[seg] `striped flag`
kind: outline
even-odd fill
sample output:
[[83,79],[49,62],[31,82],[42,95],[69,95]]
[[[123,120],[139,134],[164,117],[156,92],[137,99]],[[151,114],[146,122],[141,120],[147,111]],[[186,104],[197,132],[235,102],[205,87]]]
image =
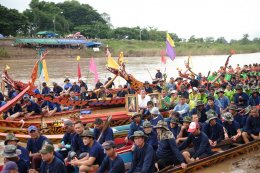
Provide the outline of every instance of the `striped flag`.
[[176,56],[176,55],[174,47],[175,47],[174,42],[168,33],[166,35],[166,53],[172,61],[173,60],[174,60]]

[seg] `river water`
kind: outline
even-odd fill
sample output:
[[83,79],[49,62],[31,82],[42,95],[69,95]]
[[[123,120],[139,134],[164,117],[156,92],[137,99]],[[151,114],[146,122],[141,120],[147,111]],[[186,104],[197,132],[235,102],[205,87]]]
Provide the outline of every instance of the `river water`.
[[[139,81],[152,81],[150,74],[151,74],[153,78],[156,72],[156,68],[160,68],[162,72],[166,72],[168,74],[168,78],[172,77],[176,78],[178,73],[176,69],[179,68],[185,70],[184,62],[188,59],[187,55],[182,57],[178,57],[173,61],[167,58],[167,64],[162,66],[160,57],[133,57],[125,58],[126,64],[126,71],[130,74],[134,75]],[[259,151],[235,158],[221,163],[206,169],[198,171],[204,173],[232,172],[235,173],[256,172],[260,172],[259,167],[256,165],[260,164],[260,151]],[[47,55],[47,64],[50,81],[55,81],[62,85],[65,77],[69,77],[73,81],[77,81],[77,68],[78,66],[76,58],[70,58],[66,57],[57,59],[48,59]],[[0,69],[3,69],[6,65],[10,66],[9,74],[16,80],[20,80],[26,82],[30,79],[31,71],[37,59],[11,59],[9,60],[0,60]],[[208,71],[216,71],[220,66],[224,66],[227,56],[228,55],[210,55],[206,56],[192,56],[191,67],[195,73],[201,72],[203,75],[207,75]],[[260,63],[260,53],[254,53],[250,54],[241,54],[233,55],[228,63],[234,67],[239,63],[241,67],[245,64]],[[113,75],[105,69],[106,62],[106,58],[96,58],[95,61],[101,82],[105,82],[108,77],[113,77]],[[81,58],[80,63],[82,76],[86,77],[88,85],[94,86],[94,75],[88,72],[89,60],[88,58]],[[115,80],[116,85],[126,83],[121,77]],[[252,166],[254,162],[256,166]]]

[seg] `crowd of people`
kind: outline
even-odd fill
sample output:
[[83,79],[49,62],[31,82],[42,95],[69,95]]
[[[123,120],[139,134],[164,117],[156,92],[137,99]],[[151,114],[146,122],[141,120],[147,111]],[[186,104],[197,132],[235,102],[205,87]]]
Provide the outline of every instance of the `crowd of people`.
[[[228,142],[245,143],[260,139],[260,118],[259,114],[260,98],[259,94],[260,78],[260,69],[259,64],[241,66],[238,65],[235,69],[230,66],[225,74],[222,66],[218,72],[213,72],[209,77],[204,77],[200,74],[196,75],[192,74],[186,79],[179,77],[175,79],[172,78],[167,82],[163,80],[163,76],[159,70],[156,75],[156,83],[153,87],[146,81],[138,94],[138,102],[140,110],[131,117],[132,120],[129,131],[125,139],[126,143],[133,142],[131,167],[126,172],[132,173],[143,172],[151,173],[165,168],[170,165],[180,165],[185,169],[188,164],[222,151],[222,145]],[[19,140],[12,133],[6,137],[4,155],[6,167],[14,162],[18,165],[19,172],[26,169],[31,173],[38,172],[51,172],[55,173],[64,172],[87,172],[95,170],[99,173],[104,172],[113,172],[122,173],[126,171],[122,157],[116,151],[116,146],[114,139],[113,130],[109,127],[105,127],[104,122],[98,118],[94,121],[95,127],[93,131],[84,129],[84,126],[81,121],[73,122],[67,119],[64,123],[64,127],[66,131],[60,144],[58,144],[58,150],[54,150],[53,146],[44,135],[40,134],[38,129],[34,126],[28,127],[28,133],[31,137],[28,141],[25,149],[17,144]],[[155,89],[159,93],[160,97],[156,99],[151,99],[149,93],[154,93]],[[62,90],[72,88],[72,84],[69,84],[69,80],[65,80],[66,84]],[[135,93],[134,88],[128,88],[125,94],[132,92]],[[169,117],[164,119],[163,115],[168,111]],[[218,74],[222,74],[219,79],[215,80]],[[35,103],[29,100],[28,104],[32,105]],[[101,83],[98,87],[102,88]],[[212,150],[214,148],[219,150]]]

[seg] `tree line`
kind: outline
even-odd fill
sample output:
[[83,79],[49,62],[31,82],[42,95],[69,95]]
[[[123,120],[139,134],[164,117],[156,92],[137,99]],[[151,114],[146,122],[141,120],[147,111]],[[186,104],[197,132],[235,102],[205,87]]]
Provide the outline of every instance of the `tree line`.
[[[80,32],[88,38],[111,39],[141,40],[164,41],[166,35],[165,31],[161,31],[153,27],[139,28],[141,27],[122,27],[114,28],[110,21],[110,16],[106,13],[99,14],[94,8],[87,4],[80,4],[77,0],[65,1],[61,3],[48,2],[36,0],[32,0],[29,5],[30,9],[27,9],[21,13],[14,9],[9,9],[0,5],[0,13],[1,17],[0,24],[0,33],[6,36],[12,35],[13,36],[17,36],[34,37],[38,31],[53,31],[62,36],[64,36],[71,33]],[[188,40],[179,38],[177,34],[173,33],[169,33],[175,42],[208,43],[215,43],[228,44],[227,40],[223,37],[215,39],[213,37],[201,38],[196,38],[193,34]],[[242,40],[231,40],[232,43],[237,42],[247,43],[252,41],[248,40],[249,34],[244,34]],[[260,42],[260,38],[255,38],[252,42]]]

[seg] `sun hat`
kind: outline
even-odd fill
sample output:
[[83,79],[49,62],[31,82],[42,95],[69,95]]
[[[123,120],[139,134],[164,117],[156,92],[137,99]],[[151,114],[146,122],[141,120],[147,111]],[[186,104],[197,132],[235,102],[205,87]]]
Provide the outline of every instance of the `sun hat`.
[[6,136],[6,138],[4,142],[5,145],[7,145],[8,141],[15,141],[19,142],[19,139],[15,137],[16,136],[12,133],[8,133]]
[[166,122],[162,120],[158,121],[157,125],[153,127],[156,128],[162,128],[166,130],[169,130],[167,122]]
[[153,107],[151,111],[149,112],[152,114],[156,115],[160,114],[159,109],[157,107]]
[[183,122],[191,123],[191,117],[190,116],[187,116],[183,117]]
[[92,131],[88,130],[84,130],[82,134],[80,135],[82,138],[85,137],[90,137],[94,138],[94,133]]
[[45,154],[54,152],[54,146],[51,144],[46,144],[44,145],[43,145],[42,149],[40,151],[41,154]]
[[141,113],[134,113],[131,118],[133,120],[135,117],[140,116],[141,116]]
[[209,123],[211,120],[216,119],[218,118],[213,114],[208,114],[207,117],[206,123]]
[[13,145],[6,145],[4,148],[3,155],[2,153],[3,157],[8,158],[19,157],[17,156],[21,154],[21,150],[17,149],[17,146]]
[[145,140],[149,137],[143,133],[145,132],[141,131],[135,131],[133,135],[131,136],[130,137],[131,140],[133,141],[135,137],[144,137]]
[[222,116],[225,121],[232,122],[234,119],[233,115],[229,112],[224,112],[226,113],[222,114]]
[[152,125],[150,121],[147,120],[143,122],[143,128],[147,128],[152,127]]

